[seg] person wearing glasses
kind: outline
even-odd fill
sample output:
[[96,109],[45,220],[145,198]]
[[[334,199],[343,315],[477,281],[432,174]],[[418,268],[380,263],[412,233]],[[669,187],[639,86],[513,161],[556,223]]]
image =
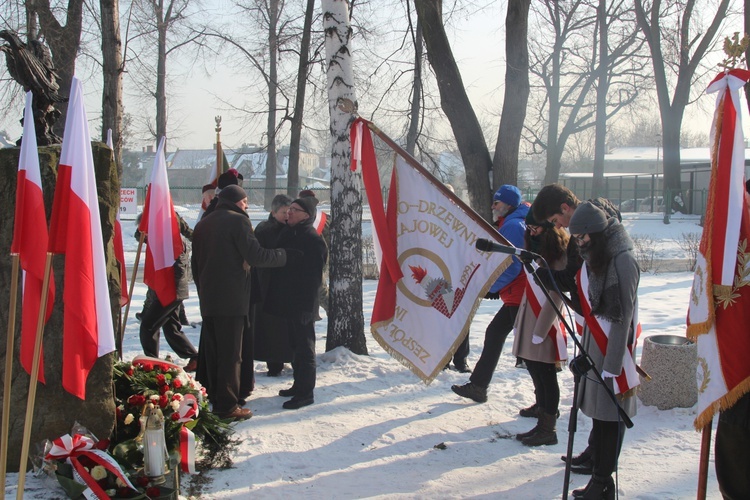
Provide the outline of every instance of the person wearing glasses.
[[[535,404],[519,411],[520,416],[537,418],[537,425],[527,432],[518,434],[516,438],[526,446],[557,445],[556,421],[559,416],[559,403],[560,395],[557,374],[567,358],[566,337],[552,303],[546,297],[532,275],[525,269],[527,280],[524,297],[516,319],[513,349],[513,354],[523,360],[534,384]],[[568,232],[547,222],[538,222],[530,211],[526,218],[526,248],[542,257],[537,263],[542,266],[548,265],[553,269],[563,269],[566,264],[566,249],[569,239]],[[552,289],[550,295],[559,310],[562,305],[562,297]],[[538,274],[543,274],[547,270],[540,270]]]
[[[635,373],[635,345],[637,330],[637,294],[640,272],[634,252],[634,245],[623,225],[590,202],[583,202],[578,206],[570,219],[568,228],[584,262],[576,278],[585,322],[582,337],[582,345],[607,386],[616,394],[620,405],[631,419],[636,413],[635,389],[638,382],[637,373],[630,382],[623,380]],[[616,486],[612,476],[617,467],[625,430],[617,407],[602,384],[589,374],[582,374],[578,400],[581,411],[593,420],[590,442],[592,449],[593,475],[587,487],[573,491],[574,498],[594,499],[615,498]]]
[[314,403],[314,390],[316,383],[315,332],[314,324],[318,309],[318,292],[322,278],[322,272],[328,256],[327,246],[313,225],[317,211],[317,200],[311,197],[303,197],[292,201],[287,213],[287,225],[280,233],[276,242],[276,246],[301,252],[302,258],[284,267],[272,270],[268,292],[265,298],[265,312],[284,319],[293,353],[293,384],[290,388],[279,390],[279,396],[292,398],[282,404],[284,409],[298,409]]
[[[276,377],[281,375],[285,364],[292,361],[292,352],[285,329],[287,324],[281,319],[263,312],[265,298],[268,293],[271,275],[269,270],[261,268],[252,268],[254,277],[251,301],[254,339],[254,359],[267,362],[267,376]],[[289,208],[293,200],[285,194],[278,194],[272,199],[271,209],[268,219],[259,223],[255,228],[255,235],[261,245],[265,248],[275,248],[279,235],[285,227]]]
[[[572,217],[581,202],[571,190],[561,184],[550,184],[541,189],[534,200],[531,210],[536,220],[548,222],[559,228],[567,228]],[[539,278],[548,289],[556,288],[570,296],[570,305],[578,315],[581,311],[576,282],[576,276],[583,262],[579,253],[578,246],[574,240],[570,238],[566,251],[567,262],[565,268],[560,270],[552,269],[550,273],[542,273]],[[579,474],[589,475],[592,471],[591,451],[590,446],[576,456],[572,457],[571,464],[571,472]],[[588,201],[605,212],[607,217],[622,220],[619,210],[607,198],[597,198]],[[567,456],[562,456],[561,460],[566,461]]]
[[206,388],[215,413],[224,419],[245,420],[252,416],[250,409],[242,408],[240,400],[243,339],[248,320],[251,289],[251,267],[275,267],[289,265],[300,255],[296,251],[280,249],[264,249],[255,237],[247,211],[247,193],[237,185],[229,185],[220,191],[215,210],[198,222],[194,228],[191,264],[203,319],[199,349],[199,358],[197,378]]

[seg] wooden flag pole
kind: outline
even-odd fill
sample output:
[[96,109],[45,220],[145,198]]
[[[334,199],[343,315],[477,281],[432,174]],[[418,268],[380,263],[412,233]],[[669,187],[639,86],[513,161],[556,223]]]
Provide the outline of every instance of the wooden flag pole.
[[2,427],[0,438],[0,486],[2,490],[0,493],[0,497],[4,496],[4,491],[7,466],[8,441],[10,412],[11,384],[14,349],[15,324],[19,266],[19,253],[11,254],[12,267],[10,289],[10,301],[5,355],[4,389],[3,394]]
[[25,482],[26,466],[28,459],[31,432],[36,393],[38,382],[38,376],[41,354],[42,340],[45,323],[45,314],[47,306],[47,302],[52,259],[53,253],[47,252],[46,257],[41,300],[38,318],[32,366],[30,377],[23,438],[19,468],[18,488],[16,496],[17,500],[22,500]]
[[711,444],[712,426],[712,418],[702,429],[701,445],[697,494],[697,500],[705,500],[707,492],[708,467]]
[[135,260],[130,284],[129,289],[129,297],[130,299],[127,304],[125,310],[124,317],[121,318],[120,329],[124,338],[124,331],[128,316],[131,302],[132,304],[133,291],[134,285],[136,278],[139,262],[140,255],[142,248],[146,235],[145,233],[141,232]]

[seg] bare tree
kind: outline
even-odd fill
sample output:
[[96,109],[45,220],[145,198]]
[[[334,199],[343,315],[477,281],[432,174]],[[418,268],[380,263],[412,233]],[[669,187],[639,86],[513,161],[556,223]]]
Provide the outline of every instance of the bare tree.
[[312,24],[315,6],[315,0],[307,0],[300,43],[297,76],[297,83],[293,114],[288,118],[291,124],[289,159],[289,166],[287,174],[287,194],[293,197],[297,195],[296,188],[300,188],[299,177],[299,161],[307,82],[309,73],[310,57],[310,48],[312,29]]
[[509,0],[508,4],[505,24],[506,28],[506,58],[505,93],[493,164],[493,181],[495,186],[506,184],[518,185],[518,166],[520,142],[526,115],[526,111],[530,89],[529,78],[529,59],[527,38],[530,0]]
[[489,173],[492,167],[492,160],[478,119],[471,105],[457,65],[451,49],[442,19],[442,2],[438,0],[415,0],[415,4],[422,27],[429,60],[437,79],[442,108],[449,121],[465,166],[467,187],[472,207],[485,216],[490,217],[491,191],[489,183]]
[[[83,18],[83,0],[68,0],[67,8],[57,13],[61,16],[64,11],[66,21],[64,25],[59,22],[49,0],[34,0],[26,4],[29,12],[30,35],[35,24],[33,20],[34,14],[38,15],[40,32],[46,39],[51,51],[54,64],[59,76],[59,95],[69,96],[73,77],[75,73],[76,58],[80,44]],[[67,111],[67,103],[60,103],[58,107],[61,113],[54,127],[54,132],[63,137]]]
[[326,351],[343,346],[358,354],[367,354],[362,305],[362,240],[361,236],[362,196],[359,187],[362,176],[349,170],[350,156],[349,128],[355,116],[357,103],[354,85],[350,47],[352,32],[349,15],[349,2],[345,0],[322,0],[330,120],[330,130],[332,142],[331,159],[331,248],[336,250],[330,253],[330,284],[329,315]]
[[[683,211],[681,180],[680,151],[680,136],[684,112],[691,99],[691,89],[695,81],[701,60],[710,49],[727,12],[729,0],[721,0],[711,8],[704,2],[689,0],[663,2],[659,0],[634,0],[638,24],[645,36],[650,49],[662,127],[664,179],[664,197],[673,196],[673,201],[669,208]],[[714,13],[707,28],[698,27],[699,17],[708,19]],[[700,7],[700,12],[696,12],[696,7]]]
[[277,126],[276,122],[277,102],[278,72],[277,68],[278,62],[278,26],[280,12],[283,8],[285,2],[278,0],[270,0],[263,2],[264,8],[262,14],[266,15],[268,43],[268,76],[267,80],[268,90],[267,145],[265,190],[264,195],[264,205],[266,209],[270,209],[276,188],[277,163],[276,132]]
[[582,0],[567,2],[545,0],[537,12],[538,18],[549,25],[538,27],[542,36],[532,44],[530,69],[542,91],[536,105],[538,112],[536,121],[526,126],[531,138],[534,153],[546,152],[546,165],[545,184],[557,182],[561,168],[561,161],[568,138],[596,125],[596,99],[590,97],[601,73],[606,74],[606,111],[603,121],[610,118],[634,102],[645,78],[642,70],[646,63],[645,59],[639,57],[640,48],[634,21],[627,22],[627,9],[613,10],[609,15],[613,19],[605,23],[609,32],[614,18],[619,22],[617,39],[609,36],[607,65],[600,67],[597,19],[597,9]]
[[119,18],[119,2],[115,0],[100,0],[102,38],[101,42],[102,54],[103,87],[102,96],[102,140],[106,140],[107,130],[112,129],[114,153],[119,175],[122,175],[123,113],[122,78],[124,69],[122,59],[122,47]]
[[149,125],[152,136],[156,139],[167,136],[168,131],[167,80],[168,82],[167,61],[169,56],[203,37],[203,32],[191,30],[188,24],[191,6],[198,7],[196,0],[133,0],[132,6],[135,32],[128,44],[134,47],[128,53],[139,68],[130,73],[137,80],[136,84],[146,93],[155,99],[156,108],[155,123]]

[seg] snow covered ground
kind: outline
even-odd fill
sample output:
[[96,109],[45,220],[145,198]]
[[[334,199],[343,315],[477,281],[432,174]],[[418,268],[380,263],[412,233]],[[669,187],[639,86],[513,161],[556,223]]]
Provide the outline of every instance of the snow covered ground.
[[[508,338],[489,391],[489,402],[479,405],[454,395],[449,386],[466,382],[469,376],[449,370],[441,373],[428,387],[392,358],[367,334],[369,356],[357,356],[341,348],[325,354],[326,318],[316,324],[318,341],[318,379],[314,405],[295,411],[283,410],[277,391],[292,384],[290,367],[278,379],[265,376],[265,363],[256,363],[256,389],[248,405],[256,416],[234,426],[241,441],[231,469],[211,471],[202,486],[194,490],[196,497],[212,499],[283,498],[349,499],[354,498],[488,498],[541,499],[561,498],[565,465],[559,458],[566,450],[572,393],[572,376],[566,369],[558,375],[561,387],[561,416],[558,422],[559,445],[527,448],[514,439],[515,434],[530,429],[535,422],[518,416],[518,410],[533,403],[533,386],[526,370],[515,368],[515,359],[511,352],[513,337]],[[627,431],[617,479],[620,497],[638,499],[685,499],[696,497],[700,436],[694,429],[695,408],[678,408],[664,411],[640,404],[633,428]],[[668,334],[683,336],[692,273],[680,272],[643,273],[639,290],[640,316],[644,336]],[[684,233],[701,233],[696,217],[673,216],[670,225],[664,225],[659,214],[626,214],[625,224],[632,235],[647,240],[657,259],[685,259],[679,243]],[[499,306],[497,301],[483,301],[472,324],[470,364],[472,368],[481,353],[484,330]],[[125,359],[139,355],[138,325],[134,317],[145,295],[145,285],[137,282],[125,339]],[[65,497],[54,481],[27,476],[25,498],[53,499]],[[591,425],[591,421],[579,413],[574,451],[583,450]],[[136,248],[132,221],[123,222],[128,261],[133,262]],[[368,324],[376,289],[376,281],[364,282],[364,312]],[[189,320],[201,320],[195,290],[186,303]],[[708,498],[719,498],[712,456],[709,468]],[[10,497],[16,494],[17,474],[9,474],[5,492]],[[571,489],[585,485],[589,477],[571,475]],[[197,346],[199,329],[187,327],[186,333]],[[179,209],[192,225],[195,209]],[[162,341],[161,356],[170,353],[167,343]],[[183,495],[187,495],[189,479],[183,478]],[[253,221],[262,220],[262,213],[252,213]]]

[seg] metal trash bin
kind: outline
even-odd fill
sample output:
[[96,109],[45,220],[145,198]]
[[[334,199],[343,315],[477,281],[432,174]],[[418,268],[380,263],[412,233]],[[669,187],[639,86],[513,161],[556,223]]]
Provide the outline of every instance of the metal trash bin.
[[659,409],[664,410],[679,407],[691,407],[696,404],[698,395],[696,379],[697,361],[697,345],[685,337],[674,335],[656,335],[645,338],[641,358],[641,368],[653,378],[649,381],[640,376],[641,386],[637,394],[644,405],[655,406]]

